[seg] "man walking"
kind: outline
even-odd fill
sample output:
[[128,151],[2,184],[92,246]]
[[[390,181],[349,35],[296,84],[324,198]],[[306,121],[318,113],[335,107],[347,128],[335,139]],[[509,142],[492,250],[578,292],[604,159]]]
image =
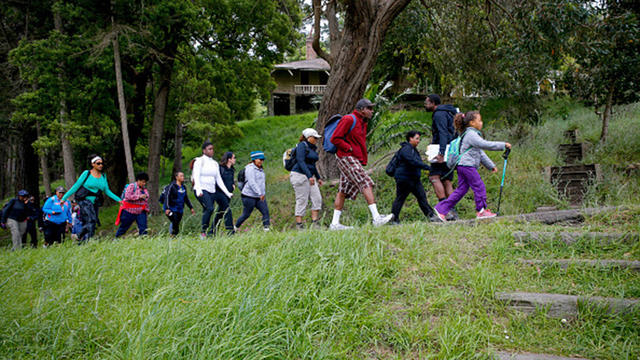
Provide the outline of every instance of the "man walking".
[[355,109],[352,114],[345,115],[339,122],[330,141],[337,147],[336,157],[341,175],[340,180],[339,190],[334,203],[334,213],[332,222],[330,226],[330,230],[343,230],[353,228],[341,224],[340,219],[346,197],[354,201],[359,191],[363,194],[373,218],[374,227],[384,225],[392,219],[393,215],[379,215],[373,192],[374,182],[366,173],[363,167],[367,164],[368,155],[366,145],[367,123],[372,116],[374,104],[367,99],[362,99],[357,102]]
[[[429,94],[425,100],[424,106],[427,112],[432,112],[432,144],[439,144],[439,150],[435,162],[431,164],[431,169],[429,173],[429,178],[439,202],[447,198],[453,191],[453,171],[447,167],[444,157],[447,145],[456,137],[453,121],[454,115],[458,113],[458,109],[452,105],[446,104],[441,104],[440,96],[436,94]],[[459,218],[453,208],[449,213],[452,220]]]

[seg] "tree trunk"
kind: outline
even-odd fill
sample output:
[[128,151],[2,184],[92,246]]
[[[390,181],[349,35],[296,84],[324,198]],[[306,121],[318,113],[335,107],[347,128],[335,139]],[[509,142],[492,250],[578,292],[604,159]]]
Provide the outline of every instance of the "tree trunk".
[[133,164],[128,127],[127,113],[125,103],[125,99],[123,85],[122,70],[120,54],[119,43],[117,36],[116,36],[112,43],[113,43],[114,55],[114,62],[116,79],[118,99],[120,115],[122,133],[126,166],[128,179],[132,184],[135,180]]
[[[318,127],[321,133],[330,116],[336,113],[346,114],[352,111],[358,99],[362,97],[374,67],[386,33],[395,18],[408,4],[412,0],[390,0],[362,1],[347,2],[345,20],[338,54],[330,54],[331,72],[319,110],[318,119]],[[326,178],[335,178],[339,176],[339,171],[335,163],[335,157],[321,150],[319,165],[320,173]],[[314,49],[319,54],[324,53],[315,48],[318,44],[314,40]]]
[[[73,151],[68,137],[69,135],[66,128],[67,118],[67,106],[64,92],[61,92],[60,96],[59,107],[60,122],[62,126],[61,134],[62,156],[63,154],[64,173],[65,185],[68,189],[73,185],[76,179],[73,158]],[[62,21],[59,11],[54,11],[54,25],[56,30],[62,33]],[[61,86],[62,86],[64,79],[62,67],[63,68],[62,64],[59,64],[58,80]]]
[[613,94],[615,89],[613,85],[611,85],[608,92],[604,111],[602,119],[602,130],[600,140],[603,144],[605,142],[608,135],[608,131],[610,119],[612,111],[613,99]]
[[161,152],[162,139],[164,128],[164,123],[166,112],[174,60],[170,59],[160,65],[159,74],[158,89],[154,101],[154,110],[152,127],[149,140],[149,157],[148,161],[149,181],[148,187],[150,195],[149,203],[152,213],[157,213],[161,210],[158,203],[159,191],[159,176]]
[[182,170],[182,150],[183,130],[183,126],[178,119],[176,126],[175,133],[174,145],[175,143],[174,161],[172,171],[172,175]]
[[[42,180],[45,194],[48,199],[52,194],[51,184],[50,177],[50,173],[46,154],[43,150],[39,155],[40,167],[42,175]],[[36,128],[37,138],[41,138],[41,129],[39,121],[36,121]]]

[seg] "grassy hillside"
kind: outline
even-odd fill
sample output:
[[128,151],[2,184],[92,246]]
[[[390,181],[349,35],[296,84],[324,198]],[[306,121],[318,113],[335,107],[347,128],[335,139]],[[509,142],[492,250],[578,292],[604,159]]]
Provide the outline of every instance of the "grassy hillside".
[[[608,270],[583,266],[556,267],[521,265],[516,259],[613,259],[640,260],[640,243],[626,242],[603,245],[584,239],[572,245],[550,243],[526,244],[515,241],[513,231],[567,231],[640,232],[639,175],[625,169],[627,164],[640,162],[639,104],[617,108],[611,126],[611,141],[598,145],[599,123],[592,111],[569,103],[553,102],[537,126],[519,124],[506,128],[498,120],[488,119],[485,138],[509,140],[515,145],[509,163],[502,210],[507,214],[531,211],[542,205],[568,206],[542,178],[542,167],[560,163],[556,149],[567,127],[579,128],[580,140],[589,143],[586,163],[602,163],[605,181],[591,186],[585,205],[624,204],[628,209],[592,217],[578,225],[516,224],[505,220],[490,224],[439,226],[425,222],[413,199],[409,198],[402,213],[403,226],[372,228],[364,201],[348,202],[343,223],[363,226],[348,232],[310,231],[260,231],[258,214],[253,215],[239,235],[197,240],[198,217],[185,216],[183,234],[175,239],[167,238],[164,216],[150,219],[155,236],[110,241],[116,208],[102,209],[103,237],[82,247],[67,243],[44,250],[0,251],[0,358],[22,359],[45,358],[76,358],[325,359],[490,359],[497,350],[540,352],[597,359],[636,359],[640,357],[640,313],[614,315],[583,307],[578,317],[565,322],[545,317],[545,310],[529,316],[514,312],[495,300],[494,293],[504,291],[548,292],[577,295],[640,298],[640,273],[629,270]],[[267,118],[240,123],[244,136],[233,145],[240,169],[253,149],[266,151],[267,195],[275,230],[289,230],[293,224],[293,193],[280,158],[285,148],[295,144],[301,130],[313,124],[314,115]],[[379,207],[387,213],[394,197],[393,181],[381,171],[374,173]],[[492,207],[497,201],[500,174],[483,173]],[[327,224],[336,187],[323,187]],[[472,217],[473,201],[470,195],[458,207],[463,217]],[[419,112],[408,112],[403,119],[427,121],[431,117]],[[372,156],[372,164],[397,146],[390,143]],[[385,119],[386,124],[401,121],[402,112]],[[500,153],[490,153],[501,172]],[[234,196],[234,218],[242,208]],[[430,202],[435,200],[426,181]],[[216,149],[217,156],[227,149]]]

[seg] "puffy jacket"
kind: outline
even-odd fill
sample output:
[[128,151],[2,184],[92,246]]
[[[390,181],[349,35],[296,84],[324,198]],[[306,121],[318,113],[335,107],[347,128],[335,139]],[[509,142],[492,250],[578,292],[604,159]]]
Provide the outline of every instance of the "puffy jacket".
[[296,162],[291,171],[306,175],[309,179],[315,176],[318,180],[320,177],[316,167],[316,163],[319,159],[316,145],[312,144],[305,140],[298,143],[296,150]]
[[455,132],[455,128],[453,122],[454,116],[458,111],[457,107],[447,104],[442,105],[438,105],[435,110],[432,116],[432,136],[433,134],[432,144],[439,144],[439,154],[444,155],[447,145],[456,137]]
[[421,174],[421,170],[430,170],[430,166],[422,161],[422,159],[417,149],[407,142],[403,142],[401,145],[401,149],[397,151],[398,157],[398,162],[394,176],[395,180],[415,181],[420,179]]

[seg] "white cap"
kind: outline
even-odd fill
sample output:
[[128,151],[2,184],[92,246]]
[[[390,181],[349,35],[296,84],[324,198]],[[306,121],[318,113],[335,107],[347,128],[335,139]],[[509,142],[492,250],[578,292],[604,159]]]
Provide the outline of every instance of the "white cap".
[[321,136],[315,129],[311,128],[307,128],[302,131],[302,135],[306,138],[313,137],[317,138],[321,138]]

